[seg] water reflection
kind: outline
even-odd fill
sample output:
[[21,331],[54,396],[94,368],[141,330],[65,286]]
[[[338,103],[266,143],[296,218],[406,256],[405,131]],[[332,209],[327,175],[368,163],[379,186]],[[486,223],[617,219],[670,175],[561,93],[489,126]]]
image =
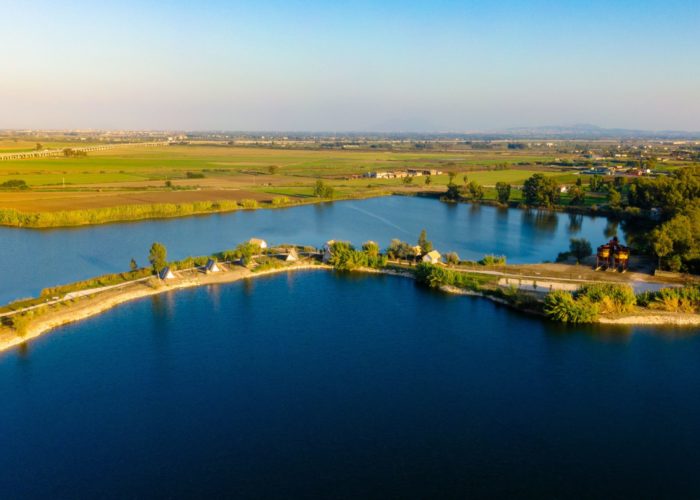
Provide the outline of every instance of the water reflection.
[[618,231],[619,221],[610,219],[607,222],[606,226],[604,230],[604,236],[608,239],[615,237],[613,236],[618,236]]
[[[606,219],[580,215],[573,217],[544,210],[525,211],[482,205],[447,204],[431,199],[415,197],[389,197],[364,200],[317,204],[276,210],[244,211],[189,218],[161,220],[47,231],[34,231],[0,228],[0,297],[1,304],[21,296],[34,296],[42,288],[107,273],[124,271],[131,257],[143,263],[155,233],[167,248],[172,259],[179,259],[189,255],[202,255],[231,247],[252,237],[265,238],[270,244],[297,243],[319,246],[329,239],[348,240],[358,244],[367,240],[374,240],[384,249],[393,237],[414,242],[421,230],[426,229],[434,246],[442,252],[454,251],[466,259],[479,259],[485,254],[505,254],[511,263],[538,262],[545,258],[554,258],[556,251],[568,248],[569,230],[593,242],[602,240]],[[33,266],[13,266],[26,255],[33,255]]]
[[523,229],[535,230],[535,233],[541,232],[550,234],[556,232],[558,224],[558,213],[546,210],[537,210],[529,209],[523,211],[522,224],[523,222]]
[[568,214],[569,221],[568,230],[569,234],[575,234],[580,232],[582,227],[583,221],[583,214],[572,214]]

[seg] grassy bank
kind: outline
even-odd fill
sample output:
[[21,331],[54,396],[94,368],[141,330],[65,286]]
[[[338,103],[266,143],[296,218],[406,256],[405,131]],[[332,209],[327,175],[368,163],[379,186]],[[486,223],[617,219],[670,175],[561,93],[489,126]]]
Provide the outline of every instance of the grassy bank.
[[340,194],[331,198],[312,197],[304,199],[291,199],[284,196],[275,197],[271,201],[263,202],[252,199],[244,199],[240,201],[221,200],[174,204],[170,203],[118,206],[114,207],[48,212],[23,212],[11,209],[0,209],[0,226],[23,228],[47,228],[70,227],[132,221],[183,217],[246,210],[284,208],[309,204],[365,198],[390,195],[390,192],[372,191],[365,193]]

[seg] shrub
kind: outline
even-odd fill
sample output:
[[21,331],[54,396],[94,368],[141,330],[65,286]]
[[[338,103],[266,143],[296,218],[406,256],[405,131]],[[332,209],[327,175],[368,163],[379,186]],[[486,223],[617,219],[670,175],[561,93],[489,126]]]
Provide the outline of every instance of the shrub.
[[502,255],[500,256],[490,254],[486,254],[478,263],[485,266],[500,265],[506,265],[506,257]]
[[253,272],[257,272],[284,267],[284,263],[279,259],[274,257],[265,256],[257,259],[257,264]]
[[245,209],[256,209],[260,206],[259,205],[258,201],[251,199],[245,199],[241,200],[241,206]]
[[473,275],[461,272],[450,270],[443,267],[427,263],[420,263],[416,268],[415,273],[417,283],[434,288],[439,288],[444,285],[477,291],[481,289],[482,281]]
[[590,323],[596,320],[599,312],[596,304],[586,297],[581,297],[577,299],[570,293],[562,290],[558,290],[549,293],[545,298],[544,313],[551,319],[566,323]]
[[247,265],[251,260],[253,255],[255,255],[261,251],[260,247],[256,245],[249,242],[245,242],[240,244],[231,252],[224,252],[225,256],[230,258],[228,260],[235,260],[239,259],[243,265]]
[[570,257],[571,257],[571,253],[569,252],[559,252],[555,260],[558,263],[567,262]]
[[31,322],[33,316],[31,312],[26,313],[13,315],[11,319],[12,323],[12,327],[15,329],[17,336],[23,337],[27,334],[28,327]]
[[18,179],[11,179],[0,184],[0,189],[23,190],[29,189],[29,187],[24,180]]
[[288,204],[290,200],[287,197],[283,196],[281,197],[276,197],[272,199],[272,205],[274,206],[278,206]]
[[686,312],[690,313],[700,311],[700,286],[696,285],[693,285],[680,288],[664,288],[654,292],[648,291],[637,295],[637,300],[639,304],[650,308],[674,312]]
[[600,313],[623,313],[631,311],[634,307],[636,303],[636,297],[632,288],[628,285],[624,285],[609,283],[590,284],[582,286],[575,294],[577,299],[581,299],[585,298],[598,305]]
[[333,266],[336,270],[344,271],[348,271],[362,267],[380,268],[385,266],[387,261],[386,256],[378,254],[378,248],[374,242],[366,242],[363,246],[363,251],[356,250],[349,242],[336,242],[331,246],[332,254],[329,264]]

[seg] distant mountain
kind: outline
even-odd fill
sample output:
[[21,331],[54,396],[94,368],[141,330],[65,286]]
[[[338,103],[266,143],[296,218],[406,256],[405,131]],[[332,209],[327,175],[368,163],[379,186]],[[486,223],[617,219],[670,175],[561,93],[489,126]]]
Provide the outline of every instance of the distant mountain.
[[636,138],[651,139],[655,138],[662,139],[693,139],[700,138],[700,132],[694,132],[670,130],[655,131],[617,128],[604,128],[589,124],[574,124],[566,126],[560,126],[517,127],[495,132],[493,134],[501,134],[505,136],[535,138],[547,138],[594,139]]

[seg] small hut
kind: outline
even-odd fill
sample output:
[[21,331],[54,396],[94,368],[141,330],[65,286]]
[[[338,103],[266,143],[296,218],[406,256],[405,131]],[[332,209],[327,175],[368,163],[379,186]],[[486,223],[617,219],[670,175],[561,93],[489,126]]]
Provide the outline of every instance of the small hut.
[[221,270],[217,263],[214,259],[209,259],[206,264],[204,268],[205,273],[215,273],[221,271]]
[[165,266],[158,274],[159,278],[164,281],[167,280],[175,279],[175,276],[169,266]]
[[441,262],[441,254],[436,250],[431,250],[433,251],[429,252],[422,257],[422,261],[428,263],[433,264],[437,264]]
[[286,262],[295,262],[299,260],[299,257],[296,249],[292,247],[285,252],[284,251],[281,255],[282,259]]

